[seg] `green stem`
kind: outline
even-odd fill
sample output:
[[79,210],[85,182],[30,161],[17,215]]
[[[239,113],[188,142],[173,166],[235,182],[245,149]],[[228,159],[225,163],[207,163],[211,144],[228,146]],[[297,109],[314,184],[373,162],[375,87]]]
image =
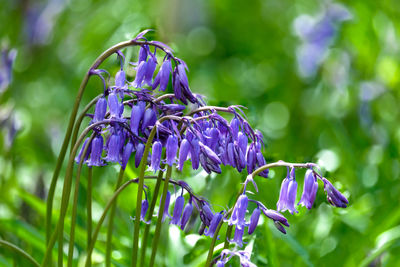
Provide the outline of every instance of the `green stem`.
[[88,250],[90,246],[92,233],[92,177],[93,171],[92,167],[88,167],[88,173],[87,192],[87,237],[87,247],[86,249]]
[[[113,195],[107,204],[103,212],[95,229],[93,233],[89,247],[87,252],[87,256],[85,266],[86,267],[90,266],[91,259],[91,255],[93,251],[95,243],[96,243],[99,232],[106,216],[108,211],[116,200],[118,196],[126,187],[132,183],[137,183],[139,179],[137,178],[138,179],[133,179],[126,182],[120,187],[118,189]],[[143,178],[153,179],[157,177],[152,176],[148,176],[150,177],[145,177]]]
[[229,247],[229,241],[231,238],[233,227],[233,225],[229,225],[227,228],[225,241],[224,244],[224,249],[230,248]]
[[212,262],[214,250],[215,245],[218,235],[219,232],[224,222],[222,219],[219,223],[215,232],[212,240],[210,246],[206,262],[205,266],[212,266]]
[[13,251],[27,259],[32,265],[38,267],[40,266],[38,262],[35,259],[22,249],[11,243],[4,240],[0,240],[0,246],[3,246]]
[[[164,173],[163,171],[159,171],[156,183],[154,190],[153,196],[148,212],[147,217],[147,221],[151,221],[154,211],[161,183],[163,179],[163,175]],[[146,224],[142,240],[140,264],[139,266],[144,266],[147,246],[147,241],[151,225],[152,224]],[[161,167],[163,169],[165,168],[165,164],[162,164]]]
[[[112,241],[113,227],[115,212],[117,200],[112,205],[109,217],[108,229],[107,230],[106,250],[105,264],[106,266],[107,267],[111,266],[111,259]],[[123,180],[124,173],[124,169],[121,168],[119,174],[115,190],[116,192],[121,185]]]
[[85,75],[78,90],[74,105],[72,109],[67,129],[60,152],[59,156],[56,163],[56,167],[53,174],[49,190],[46,206],[46,244],[50,244],[51,225],[53,204],[55,191],[56,186],[59,175],[66,153],[70,140],[73,129],[75,122],[76,117],[83,94],[86,87],[91,74],[90,71],[99,67],[106,59],[117,51],[126,47],[136,45],[141,45],[149,43],[147,42],[143,42],[131,40],[119,43],[109,48],[100,55],[94,62],[89,69],[89,70]]
[[[221,220],[214,234],[214,236],[210,246],[205,266],[212,266],[212,262],[214,250],[215,245],[218,234],[225,220]],[[223,249],[227,249],[229,246],[229,240],[231,240],[231,236],[233,228],[233,225],[228,225],[225,238],[224,247]],[[245,183],[241,188],[236,197],[235,203],[236,203],[241,194],[244,192],[245,188]],[[225,215],[224,217],[226,218],[230,216],[233,211],[232,207]]]
[[59,235],[59,257],[58,261],[62,266],[62,258],[63,254],[62,253],[63,233],[64,221],[66,213],[68,207],[68,203],[70,195],[72,180],[72,176],[74,164],[74,159],[78,149],[80,145],[85,137],[89,132],[91,130],[99,125],[104,124],[105,120],[101,122],[95,123],[85,129],[79,137],[72,150],[69,159],[66,171],[64,182],[61,202],[60,215],[56,228],[53,233],[48,243],[43,262],[41,266],[48,266],[51,259],[51,251],[55,244],[57,238]]
[[92,141],[95,135],[93,133],[88,142],[88,145],[86,145],[83,152],[81,156],[76,175],[75,183],[75,187],[73,203],[71,221],[70,232],[69,241],[68,258],[67,267],[71,267],[73,262],[73,255],[74,245],[75,231],[77,208],[78,198],[79,194],[80,180],[81,172],[85,156],[87,153],[89,146],[89,145]]
[[[71,142],[74,145],[78,136],[79,130],[83,120],[85,117],[90,108],[97,103],[98,99],[100,99],[103,95],[104,94],[100,94],[93,99],[84,107],[76,121],[75,126],[73,130]],[[71,149],[72,151],[72,147],[71,145]]]
[[170,176],[171,178],[172,167],[168,165],[164,184],[163,191],[160,205],[159,209],[159,214],[156,227],[152,245],[152,250],[149,267],[150,265],[150,267],[154,266],[155,258],[156,255],[159,242],[158,240],[159,240],[162,224],[162,220],[165,206],[165,202],[168,189],[169,182]]
[[139,236],[140,219],[141,211],[141,206],[143,190],[144,180],[144,175],[147,163],[147,159],[151,145],[157,129],[157,123],[152,129],[146,143],[145,149],[143,154],[139,168],[139,175],[138,180],[139,178],[138,188],[136,208],[136,213],[135,217],[136,219],[134,224],[134,228],[132,252],[132,259],[131,266],[135,267],[137,264],[138,244]]

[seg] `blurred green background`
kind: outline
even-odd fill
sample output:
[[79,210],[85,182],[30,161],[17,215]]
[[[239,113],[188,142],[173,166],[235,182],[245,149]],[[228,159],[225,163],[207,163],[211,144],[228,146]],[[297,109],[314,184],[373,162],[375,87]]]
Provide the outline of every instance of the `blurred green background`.
[[[249,122],[264,133],[266,144],[265,155],[268,161],[315,162],[322,166],[326,174],[350,200],[348,209],[337,209],[328,205],[322,189],[318,193],[315,207],[310,211],[303,208],[295,215],[286,214],[291,225],[286,236],[282,235],[266,220],[247,241],[252,247],[252,262],[260,266],[357,266],[364,263],[373,266],[399,266],[400,262],[400,182],[400,125],[399,121],[400,45],[400,1],[350,1],[346,2],[269,0],[240,1],[236,0],[104,1],[51,0],[47,1],[1,0],[0,5],[0,46],[17,49],[12,81],[0,95],[0,103],[1,125],[0,186],[0,238],[10,241],[25,249],[40,261],[44,252],[44,234],[45,198],[75,96],[81,80],[90,65],[99,54],[113,44],[131,38],[143,29],[150,28],[157,30],[147,36],[166,43],[189,65],[189,80],[193,91],[205,95],[209,104],[222,106],[238,104],[248,107],[247,114]],[[194,266],[201,264],[210,241],[207,237],[196,237],[196,227],[186,235],[174,228],[164,225],[163,240],[157,266]],[[206,176],[202,173],[191,173],[187,167],[182,174],[173,174],[179,179],[185,179],[201,194],[211,200],[217,210],[230,204],[246,175],[226,167],[220,176]],[[129,264],[133,213],[136,189],[132,188],[120,196],[114,239],[113,260],[118,267]],[[113,191],[117,176],[117,168],[109,167],[95,170],[94,193],[94,217],[97,221],[102,210]],[[271,208],[275,208],[281,180],[285,175],[284,168],[271,171],[272,180],[256,179],[261,193],[253,196]],[[83,259],[85,239],[84,186],[81,193],[77,235],[77,263]],[[91,79],[83,104],[99,93],[103,86],[98,79]],[[12,266],[14,255],[0,246],[0,266]],[[105,227],[99,239],[94,259],[101,265],[103,260]],[[119,65],[115,56],[102,65],[114,74]],[[8,138],[11,124],[19,130],[13,142]],[[61,191],[57,190],[56,201],[60,199]],[[17,261],[17,266],[23,266],[24,261]],[[127,175],[135,177],[134,170]]]

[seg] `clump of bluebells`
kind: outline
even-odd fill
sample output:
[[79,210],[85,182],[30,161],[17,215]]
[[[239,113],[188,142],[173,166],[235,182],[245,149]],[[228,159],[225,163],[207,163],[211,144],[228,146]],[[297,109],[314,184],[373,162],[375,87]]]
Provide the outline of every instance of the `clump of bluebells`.
[[[128,77],[124,68],[127,59],[121,51],[116,48],[115,53],[119,60],[120,68],[112,79],[106,70],[92,68],[88,75],[100,77],[104,86],[102,94],[94,101],[94,111],[87,115],[91,120],[89,126],[85,129],[86,137],[75,160],[79,164],[85,164],[90,167],[100,167],[114,163],[118,163],[123,171],[130,163],[137,168],[146,167],[150,171],[163,173],[166,169],[174,168],[181,172],[185,164],[190,165],[193,170],[202,169],[209,173],[221,174],[221,166],[231,166],[246,177],[241,191],[233,206],[227,209],[220,209],[204,198],[196,194],[187,182],[170,179],[166,176],[163,180],[174,186],[176,194],[174,205],[170,210],[171,192],[166,190],[160,199],[158,216],[162,221],[166,220],[184,230],[190,220],[197,216],[201,222],[199,234],[213,238],[214,242],[210,250],[210,256],[222,224],[226,223],[234,233],[233,237],[227,236],[227,242],[236,245],[233,250],[224,249],[213,262],[222,267],[234,256],[239,256],[242,266],[255,266],[250,260],[251,254],[238,249],[244,246],[243,237],[254,233],[262,214],[273,221],[279,231],[286,233],[285,227],[289,227],[288,220],[280,212],[288,211],[293,214],[297,205],[302,205],[309,209],[313,206],[318,188],[318,181],[322,181],[328,200],[333,206],[345,208],[349,201],[325,178],[321,176],[318,166],[312,163],[288,163],[283,161],[267,164],[262,152],[264,147],[263,136],[261,132],[251,127],[243,111],[244,107],[236,105],[227,107],[208,106],[202,97],[191,91],[187,75],[188,67],[184,61],[176,57],[168,46],[156,41],[149,41],[144,37],[146,30],[132,40],[132,45],[140,46],[137,61],[127,64],[135,70],[134,78]],[[267,178],[269,168],[286,166],[288,170],[287,177],[283,179],[276,210],[252,198],[253,194],[249,195],[248,185],[252,184],[258,194],[256,176]],[[138,220],[151,225],[153,216],[147,192],[148,188],[143,182],[143,188],[138,188]],[[297,168],[307,168],[300,201],[296,203],[298,184],[294,173]],[[141,176],[135,181],[140,185]],[[221,114],[228,114],[229,120]],[[143,189],[144,199],[140,197]]]

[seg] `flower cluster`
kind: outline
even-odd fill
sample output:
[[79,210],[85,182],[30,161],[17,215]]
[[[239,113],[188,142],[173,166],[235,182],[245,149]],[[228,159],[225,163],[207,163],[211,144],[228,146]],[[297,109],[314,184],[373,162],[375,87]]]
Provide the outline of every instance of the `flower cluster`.
[[[228,165],[242,172],[246,169],[248,174],[240,195],[231,209],[217,212],[207,200],[195,194],[187,183],[170,179],[168,182],[181,189],[181,194],[176,197],[174,208],[169,212],[171,194],[168,190],[161,202],[158,216],[164,221],[168,217],[171,223],[184,230],[193,213],[198,213],[201,223],[199,233],[214,238],[218,238],[218,226],[226,221],[230,227],[235,227],[234,238],[228,241],[241,248],[246,228],[249,235],[255,232],[261,213],[273,221],[279,231],[286,233],[285,226],[289,227],[288,221],[280,212],[288,211],[293,214],[297,211],[295,207],[298,186],[295,176],[295,168],[307,168],[301,198],[298,204],[311,209],[317,193],[319,179],[323,182],[328,201],[334,206],[345,208],[348,203],[347,199],[325,178],[315,171],[316,165],[312,163],[294,164],[281,161],[268,165],[262,153],[264,145],[262,132],[253,129],[247,121],[241,106],[219,107],[207,106],[202,97],[193,93],[190,89],[187,74],[188,67],[183,60],[175,57],[169,47],[159,42],[146,40],[144,31],[134,39],[140,46],[137,62],[130,62],[136,71],[135,78],[127,77],[124,67],[126,58],[122,52],[116,51],[121,67],[112,80],[106,70],[92,69],[89,74],[98,76],[103,80],[104,92],[97,98],[93,114],[86,114],[92,119],[86,133],[93,133],[86,138],[75,161],[90,166],[103,166],[109,163],[119,163],[124,170],[131,158],[136,168],[141,164],[156,172],[161,170],[163,165],[174,166],[180,171],[190,159],[192,169],[196,170],[200,167],[208,173],[221,173],[221,165]],[[258,191],[254,176],[268,177],[268,168],[286,165],[288,169],[287,177],[283,180],[276,211],[268,208],[261,202],[248,198],[247,185],[251,182]],[[222,266],[234,256],[239,256],[242,266],[256,266],[250,262],[250,254],[246,252],[223,250],[216,265]],[[149,207],[149,203],[145,185],[145,199],[141,201],[140,220],[147,223],[146,218]],[[229,121],[220,114],[227,113],[233,118]],[[185,205],[184,190],[190,195]],[[250,213],[249,207],[254,207]],[[139,203],[137,213],[139,217]],[[167,91],[172,93],[159,93]]]
[[[84,161],[88,166],[102,166],[108,163],[118,162],[124,169],[132,156],[135,160],[135,166],[138,167],[142,159],[144,148],[154,127],[156,132],[155,137],[151,140],[152,144],[151,155],[146,162],[153,171],[159,171],[162,161],[171,166],[175,164],[180,171],[183,167],[185,162],[190,160],[193,169],[197,170],[200,166],[207,172],[221,173],[221,165],[229,165],[241,172],[246,168],[249,174],[255,169],[267,163],[262,153],[263,139],[261,132],[252,129],[242,113],[241,107],[233,106],[226,108],[208,107],[200,96],[193,94],[190,89],[186,73],[187,67],[184,61],[175,57],[167,46],[158,42],[149,42],[140,48],[137,62],[130,63],[136,68],[136,76],[132,82],[128,81],[123,67],[125,58],[122,53],[118,52],[121,64],[121,68],[115,76],[113,85],[109,87],[102,74],[109,74],[103,70],[92,70],[91,74],[101,76],[105,88],[104,93],[98,100],[95,107],[94,114],[87,114],[92,118],[91,125],[94,135],[86,139],[76,159],[78,163],[82,156]],[[158,64],[156,54],[159,49],[166,54],[157,73],[156,69]],[[156,90],[165,92],[171,78],[173,94],[166,94],[156,97]],[[232,114],[233,118],[230,122],[217,112],[224,112]],[[189,102],[193,105],[194,109],[187,114],[183,114]],[[160,159],[164,148],[166,152],[166,159]],[[268,177],[268,169],[258,175]],[[154,51],[150,50],[150,45],[154,45]],[[137,39],[144,38],[142,34]],[[82,155],[86,148],[86,155]]]

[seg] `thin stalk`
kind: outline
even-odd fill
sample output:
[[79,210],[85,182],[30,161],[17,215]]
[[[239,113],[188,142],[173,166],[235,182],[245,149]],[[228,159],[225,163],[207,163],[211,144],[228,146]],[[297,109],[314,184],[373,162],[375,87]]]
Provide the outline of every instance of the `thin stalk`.
[[229,246],[229,241],[231,238],[233,227],[233,225],[229,225],[227,228],[225,241],[224,242],[224,249],[227,249]]
[[[155,207],[161,183],[163,179],[163,175],[164,173],[163,171],[159,171],[156,183],[154,190],[153,196],[148,212],[147,217],[147,221],[151,221]],[[147,241],[151,225],[152,224],[146,224],[142,240],[141,253],[139,266],[144,266],[147,246]],[[165,164],[161,164],[161,169],[165,169]]]
[[[106,216],[108,211],[116,200],[119,195],[126,187],[132,183],[137,183],[139,179],[137,177],[136,179],[132,179],[126,182],[120,187],[119,187],[117,191],[115,191],[113,195],[107,204],[103,212],[95,229],[92,236],[90,245],[89,246],[87,253],[87,259],[86,257],[85,267],[87,267],[91,265],[91,255],[93,251],[95,243],[96,243],[99,232]],[[149,177],[144,177],[144,179],[154,179],[157,177],[151,176],[147,176]]]
[[[69,159],[66,171],[64,182],[61,202],[60,215],[56,228],[53,233],[48,243],[43,262],[41,266],[48,266],[51,259],[51,251],[55,244],[57,237],[60,236],[59,243],[59,256],[62,255],[62,249],[60,251],[60,245],[62,248],[64,221],[66,213],[68,207],[68,203],[70,195],[72,180],[72,176],[75,156],[80,145],[85,137],[89,132],[89,131],[98,126],[109,122],[108,120],[104,120],[93,124],[86,128],[79,137],[72,150]],[[62,259],[63,258],[59,259],[59,264],[62,263]]]
[[71,219],[71,223],[69,240],[68,259],[67,266],[70,267],[72,266],[73,258],[74,243],[75,233],[75,225],[77,210],[77,205],[78,201],[80,180],[81,172],[85,156],[89,147],[89,145],[92,141],[95,135],[93,133],[89,140],[88,145],[86,145],[80,159],[76,175],[75,183],[75,187],[73,203]]
[[[213,258],[212,258],[217,237],[220,230],[224,221],[222,219],[214,233],[213,239],[210,246],[205,266],[212,266]],[[228,225],[224,244],[224,249],[228,248],[229,246],[229,240],[231,240],[231,236],[233,227],[233,225]],[[238,193],[236,197],[235,204],[239,198],[242,193],[244,192],[246,184],[243,184],[243,185]],[[224,216],[226,219],[230,216],[233,211],[233,206]]]
[[83,94],[87,85],[89,79],[91,75],[91,70],[97,69],[107,58],[113,54],[118,50],[122,49],[129,46],[140,45],[144,45],[146,44],[155,46],[162,50],[166,52],[164,48],[156,44],[150,42],[144,41],[140,41],[130,40],[128,41],[121,42],[111,47],[106,50],[96,59],[87,72],[84,77],[79,88],[71,113],[67,129],[60,152],[56,163],[56,167],[53,174],[49,190],[46,206],[46,244],[50,243],[52,213],[55,190],[60,171],[68,148],[76,117]]
[[158,240],[159,240],[162,224],[162,219],[164,211],[167,192],[168,190],[169,180],[171,176],[172,168],[173,167],[169,166],[168,165],[164,184],[162,197],[161,200],[159,214],[156,227],[152,245],[152,250],[149,267],[150,265],[150,267],[154,266],[155,261],[155,257],[156,255],[159,242]]
[[140,222],[141,206],[143,190],[144,180],[144,175],[147,163],[147,159],[152,142],[156,132],[157,127],[157,123],[152,129],[146,143],[144,151],[139,168],[139,175],[138,180],[139,178],[138,188],[136,208],[136,213],[135,217],[136,219],[134,224],[134,228],[132,252],[132,259],[131,266],[136,267],[137,263],[139,232]]
[[[84,108],[79,115],[78,119],[76,121],[75,126],[73,130],[71,142],[74,145],[78,136],[79,130],[82,122],[90,108],[97,103],[97,102],[103,95],[104,94],[100,94],[97,96],[88,103]],[[72,147],[71,145],[71,149],[72,151]]]
[[[115,213],[117,201],[115,201],[112,205],[109,217],[108,227],[107,232],[106,247],[106,251],[105,264],[107,267],[111,266],[111,258],[112,242],[113,226]],[[119,174],[115,190],[116,192],[122,183],[124,174],[124,169],[121,168]]]
[[205,266],[212,266],[213,255],[214,251],[215,244],[218,236],[218,234],[224,222],[224,220],[221,220],[219,223],[215,232],[212,240],[210,246],[209,251],[206,262]]
[[88,167],[88,172],[87,191],[87,201],[86,199],[87,205],[87,248],[86,248],[88,251],[91,242],[92,230],[92,177],[93,171],[92,167]]
[[11,243],[4,240],[0,240],[0,246],[3,246],[13,251],[22,256],[26,259],[34,266],[38,267],[40,266],[38,262],[31,256],[25,251],[17,246]]

